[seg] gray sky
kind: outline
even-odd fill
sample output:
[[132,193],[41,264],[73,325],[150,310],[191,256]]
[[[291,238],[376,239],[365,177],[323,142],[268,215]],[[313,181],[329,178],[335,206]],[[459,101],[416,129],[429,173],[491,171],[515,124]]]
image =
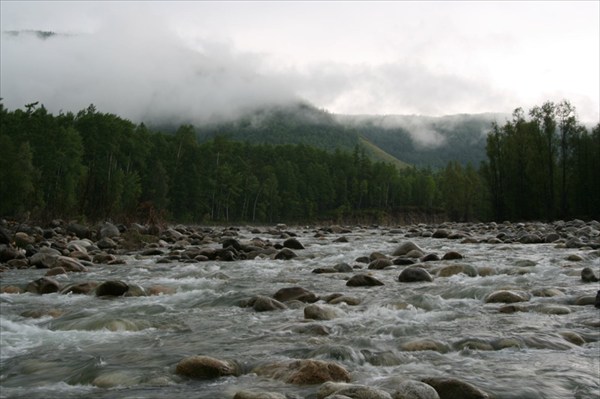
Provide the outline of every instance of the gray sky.
[[54,31],[61,35],[42,40],[32,34],[2,35],[0,95],[8,109],[20,108],[28,102],[39,101],[52,111],[78,111],[93,102],[102,112],[113,112],[137,121],[173,117],[199,122],[212,118],[232,117],[252,107],[304,99],[331,112],[353,114],[410,114],[435,115],[488,112],[510,112],[517,107],[529,108],[547,101],[571,100],[583,122],[599,122],[600,2],[596,1],[521,1],[327,2],[145,2],[1,1],[1,31],[26,30]]

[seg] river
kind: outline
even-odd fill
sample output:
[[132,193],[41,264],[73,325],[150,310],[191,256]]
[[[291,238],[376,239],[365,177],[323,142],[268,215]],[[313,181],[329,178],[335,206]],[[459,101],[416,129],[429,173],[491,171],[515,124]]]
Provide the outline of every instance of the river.
[[[430,377],[453,377],[465,381],[498,398],[600,398],[600,310],[577,300],[595,295],[599,284],[582,282],[580,274],[583,267],[600,270],[600,251],[587,248],[566,248],[560,242],[532,244],[487,240],[500,235],[502,224],[492,229],[481,227],[472,240],[433,238],[429,226],[386,227],[357,227],[338,233],[321,233],[313,227],[288,229],[305,248],[292,250],[299,256],[285,261],[266,257],[230,261],[156,262],[165,256],[141,256],[137,253],[120,254],[125,264],[87,264],[88,272],[54,276],[62,284],[87,281],[119,280],[145,287],[162,286],[161,295],[109,298],[70,294],[0,294],[0,398],[232,398],[236,392],[247,389],[281,393],[290,398],[313,398],[320,385],[295,385],[252,373],[252,365],[294,359],[317,359],[336,362],[351,373],[352,383],[375,387],[391,393],[400,380]],[[337,317],[327,320],[306,320],[303,306],[293,302],[285,309],[263,312],[239,304],[257,295],[273,296],[280,288],[300,286],[323,298],[337,292],[356,300],[326,306],[321,298],[316,305],[333,308]],[[398,276],[407,266],[393,265],[380,270],[370,270],[356,259],[378,252],[391,258],[395,248],[410,240],[429,254],[459,253],[464,258],[420,263],[433,277],[433,282],[399,283]],[[238,361],[247,370],[241,375],[198,381],[177,375],[174,370],[180,360],[196,354]],[[45,274],[45,269],[10,269],[0,274],[2,286],[23,286]],[[242,243],[258,237],[265,242],[282,243],[285,239],[269,229],[241,228],[234,235]],[[501,290],[523,291],[528,296],[520,303],[487,303],[490,293]],[[347,280],[357,273],[368,273],[385,285],[368,287],[348,287]],[[354,268],[349,272],[316,274],[313,269],[328,268],[343,262]],[[466,272],[442,274],[440,270],[456,264]],[[425,350],[414,350],[414,342],[429,342]],[[217,248],[222,245],[216,239],[202,246]]]

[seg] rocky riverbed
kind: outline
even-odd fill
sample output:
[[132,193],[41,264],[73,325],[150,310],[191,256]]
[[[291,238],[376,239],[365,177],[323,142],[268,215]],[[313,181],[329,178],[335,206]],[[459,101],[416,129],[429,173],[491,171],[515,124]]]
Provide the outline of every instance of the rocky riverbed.
[[600,223],[575,220],[550,223],[452,224],[393,226],[306,226],[228,227],[115,225],[110,223],[88,226],[56,220],[46,227],[3,222],[0,226],[0,397],[13,398],[82,397],[275,399],[280,398],[588,398],[600,396],[600,286]]

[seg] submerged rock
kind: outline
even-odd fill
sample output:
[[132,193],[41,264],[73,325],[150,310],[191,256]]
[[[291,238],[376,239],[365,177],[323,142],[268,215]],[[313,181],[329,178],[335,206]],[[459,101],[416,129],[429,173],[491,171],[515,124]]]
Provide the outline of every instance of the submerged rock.
[[346,285],[351,287],[370,286],[380,286],[384,285],[384,283],[372,276],[364,274],[357,274],[352,277],[347,281]]
[[339,315],[338,311],[335,308],[321,305],[311,304],[304,308],[304,319],[325,320],[331,320],[337,318]]
[[283,394],[271,392],[257,392],[246,390],[242,390],[244,391],[239,391],[235,393],[233,399],[286,399],[287,397]]
[[489,395],[480,389],[464,381],[453,378],[426,378],[421,381],[433,387],[436,391],[441,399],[489,399]]
[[317,399],[342,398],[346,397],[360,399],[392,399],[392,396],[388,392],[375,388],[363,385],[359,385],[343,383],[327,382],[322,385],[317,393]]
[[316,302],[319,298],[315,294],[308,290],[304,288],[296,286],[297,287],[289,287],[283,288],[277,291],[273,296],[273,298],[281,302],[285,302],[289,301],[296,300],[303,302],[311,303]]
[[288,248],[283,248],[275,255],[274,259],[279,260],[289,260],[294,258],[298,256],[293,251]]
[[301,385],[311,385],[324,383],[330,381],[337,381],[348,382],[351,380],[350,373],[343,367],[336,363],[309,359],[280,363],[273,363],[260,366],[253,370],[257,375],[280,380],[290,384]]
[[60,289],[60,284],[55,280],[49,277],[43,277],[29,283],[26,288],[27,292],[39,294],[46,294],[58,292]]
[[587,267],[581,270],[581,280],[584,282],[596,282],[600,281],[599,279],[591,268]]
[[194,356],[185,358],[177,364],[175,372],[179,375],[196,379],[213,379],[225,376],[237,376],[241,374],[239,366],[235,362],[221,360],[207,356]]
[[255,311],[260,312],[278,310],[283,309],[287,309],[287,306],[281,302],[275,299],[264,296],[258,296],[253,298],[249,301],[248,306],[251,306]]
[[408,342],[401,345],[401,349],[404,351],[411,351],[409,352],[418,351],[434,351],[438,352],[443,353],[447,352],[448,348],[445,344],[434,340],[428,339],[421,339],[409,342]]
[[122,296],[128,291],[129,287],[125,282],[117,280],[110,280],[103,283],[96,287],[96,296]]
[[500,290],[490,293],[485,300],[486,303],[509,303],[524,302],[529,301],[530,297],[526,292],[522,291]]
[[406,380],[399,384],[395,391],[393,395],[393,399],[441,399],[437,392],[432,386],[427,384],[423,382],[412,380]]

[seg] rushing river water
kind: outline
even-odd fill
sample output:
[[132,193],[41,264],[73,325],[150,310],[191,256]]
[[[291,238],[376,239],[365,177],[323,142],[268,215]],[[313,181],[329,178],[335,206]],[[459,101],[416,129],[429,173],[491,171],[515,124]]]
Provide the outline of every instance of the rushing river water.
[[[318,236],[315,229],[292,229],[306,249],[294,250],[298,257],[288,260],[257,258],[252,260],[157,263],[158,256],[123,255],[126,264],[88,266],[87,273],[72,273],[55,277],[60,282],[121,280],[145,287],[160,285],[169,289],[161,295],[104,299],[94,295],[34,294],[0,294],[0,398],[232,398],[236,392],[246,389],[281,393],[291,398],[314,397],[320,385],[298,386],[252,373],[253,364],[292,359],[318,359],[336,362],[348,370],[354,382],[391,392],[401,379],[421,380],[426,377],[454,377],[470,383],[497,398],[600,398],[600,355],[599,310],[592,305],[575,304],[582,296],[595,296],[599,283],[583,283],[579,274],[584,267],[600,270],[598,251],[582,248],[568,249],[556,244],[472,243],[423,236],[406,228],[391,229],[375,228],[355,228],[350,232]],[[361,301],[358,305],[333,304],[338,317],[330,320],[305,320],[302,306],[292,304],[286,309],[262,312],[238,304],[257,295],[272,296],[279,288],[301,286],[321,297],[338,292]],[[396,247],[409,239],[427,252],[441,255],[454,250],[465,258],[422,263],[434,278],[433,282],[401,283],[397,277],[406,266],[393,266],[380,270],[369,270],[355,259],[377,252],[390,256]],[[198,354],[237,361],[248,371],[240,375],[201,381],[178,376],[174,369],[181,359]],[[486,299],[492,292],[505,289],[523,291],[532,296],[515,312],[500,312],[505,303],[486,303]],[[45,269],[11,269],[0,274],[2,286],[22,286],[44,275]],[[368,273],[385,284],[371,287],[347,287],[348,277],[358,273]],[[284,239],[265,233],[257,234],[243,228],[235,238],[242,242],[257,236],[278,244]],[[355,267],[354,272],[314,274],[313,269],[330,267],[343,262]],[[437,274],[444,267],[459,264],[478,275],[460,273],[442,277]],[[410,344],[422,339],[435,344],[425,350],[412,350]],[[221,247],[218,241],[205,246]],[[342,235],[348,242],[335,242]]]

